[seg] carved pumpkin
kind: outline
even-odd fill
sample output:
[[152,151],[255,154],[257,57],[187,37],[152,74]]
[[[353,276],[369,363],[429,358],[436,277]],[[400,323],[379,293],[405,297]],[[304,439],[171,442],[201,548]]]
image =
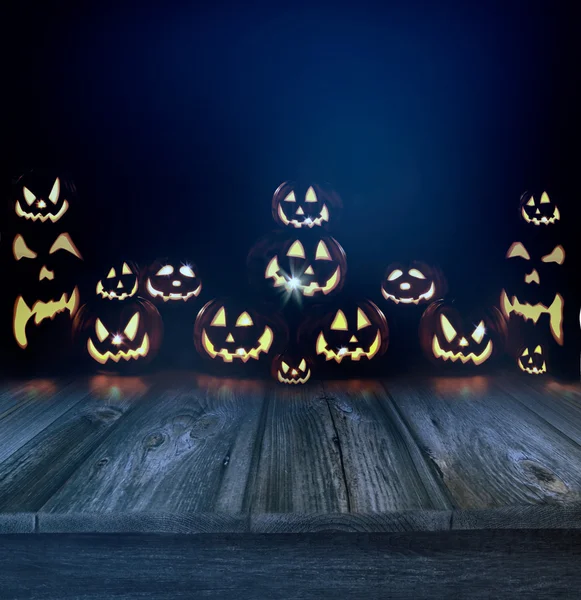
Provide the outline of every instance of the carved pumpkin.
[[308,382],[311,376],[313,365],[309,357],[304,356],[300,353],[287,351],[274,357],[271,367],[271,373],[274,379],[279,382],[284,384],[295,385],[304,384]]
[[67,212],[71,201],[76,202],[76,189],[74,183],[61,174],[45,170],[32,170],[20,177],[16,182],[15,187],[14,209],[16,216],[29,222],[46,223],[57,223]]
[[138,290],[139,280],[139,271],[137,265],[131,262],[123,262],[106,269],[106,271],[96,285],[96,294],[101,299],[123,301],[136,295]]
[[356,302],[343,302],[332,307],[318,307],[305,320],[299,329],[299,344],[321,361],[337,364],[344,362],[352,362],[369,361],[384,354],[389,344],[389,329],[386,318],[380,309],[371,300],[360,300]]
[[392,263],[387,269],[380,289],[384,298],[396,304],[412,304],[416,305],[429,303],[444,296],[447,290],[447,285],[441,270],[419,261],[414,261],[408,264],[400,263]]
[[55,234],[47,243],[37,236],[17,234],[13,240],[12,251],[18,273],[18,279],[21,290],[15,301],[12,324],[14,338],[21,349],[26,349],[29,344],[30,329],[48,319],[52,320],[60,314],[68,314],[71,319],[79,307],[80,299],[79,289],[75,280],[75,263],[83,259],[69,233]]
[[202,283],[198,275],[197,267],[190,261],[181,262],[164,259],[158,259],[146,270],[144,281],[145,293],[154,301],[165,303],[169,301],[174,302],[187,302],[198,297],[202,289]]
[[521,218],[527,223],[536,226],[556,224],[560,221],[560,213],[559,209],[552,201],[546,191],[543,191],[540,197],[530,193],[526,192],[521,196],[519,209]]
[[196,349],[202,357],[213,360],[220,360],[226,363],[245,363],[268,359],[285,347],[288,340],[288,333],[282,322],[274,316],[266,316],[246,303],[231,299],[215,299],[208,302],[199,312],[194,325],[194,341]]
[[543,243],[536,239],[534,246],[531,242],[526,245],[520,241],[513,242],[506,253],[506,258],[511,267],[516,267],[508,272],[507,276],[512,283],[508,290],[504,288],[501,293],[500,303],[501,309],[506,317],[511,318],[512,314],[525,320],[531,320],[536,324],[543,315],[547,315],[552,336],[559,345],[563,345],[564,341],[563,325],[564,305],[564,297],[556,290],[559,271],[565,260],[565,251],[562,245],[553,243],[547,240]]
[[526,346],[521,348],[518,354],[517,361],[518,366],[523,373],[539,375],[547,373],[547,361],[542,344],[538,344],[535,346]]
[[487,363],[504,352],[506,345],[508,333],[506,321],[500,311],[495,307],[483,310],[467,310],[456,302],[440,300],[431,304],[424,313],[421,319],[419,328],[420,344],[425,355],[430,361],[436,364],[479,366]]
[[263,238],[251,249],[247,261],[251,282],[260,289],[288,297],[293,294],[306,299],[327,297],[337,294],[345,284],[347,266],[345,252],[337,241],[329,236],[315,234],[298,237],[293,233],[281,232],[268,235]]
[[111,371],[134,370],[151,362],[157,354],[163,337],[163,325],[159,313],[153,304],[137,295],[125,302],[107,303],[92,303],[83,306],[76,315],[73,325],[73,335],[93,363],[97,363],[100,370]]
[[278,224],[288,227],[305,230],[325,227],[338,220],[342,206],[341,199],[335,192],[326,189],[316,184],[301,185],[293,182],[284,182],[278,187],[273,196],[272,203],[272,211],[273,217]]

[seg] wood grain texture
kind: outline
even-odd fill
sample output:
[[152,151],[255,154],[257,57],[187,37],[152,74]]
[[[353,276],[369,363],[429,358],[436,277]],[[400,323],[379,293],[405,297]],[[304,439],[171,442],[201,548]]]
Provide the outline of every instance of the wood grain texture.
[[36,519],[34,513],[17,513],[13,514],[0,514],[0,534],[29,533],[34,533],[36,528]]
[[430,532],[391,534],[232,535],[183,536],[175,535],[0,535],[0,588],[4,597],[13,599],[58,600],[118,598],[139,599],[213,598],[223,600],[254,600],[268,598],[273,600],[328,599],[343,598],[433,600],[454,598],[495,599],[533,598],[537,600],[577,599],[581,583],[581,531],[546,531]]
[[412,381],[398,380],[384,383],[396,405],[424,452],[434,462],[457,508],[484,508],[522,504],[575,502],[581,499],[581,448],[496,386],[487,378],[477,376],[465,378],[425,378]]
[[380,512],[423,508],[430,509],[446,509],[452,507],[446,491],[436,470],[432,468],[421,452],[398,413],[393,410],[391,401],[380,384],[374,381],[350,381],[325,382],[324,388],[342,457],[343,468],[352,512]]
[[273,384],[268,387],[268,401],[265,407],[264,428],[255,477],[250,481],[247,490],[247,505],[252,513],[287,512],[347,512],[349,508],[341,461],[341,456],[327,404],[320,385],[293,387]]
[[7,512],[37,511],[72,475],[98,442],[104,438],[113,428],[119,419],[139,402],[139,394],[133,392],[123,393],[116,389],[108,394],[92,392],[81,402],[75,393],[70,401],[73,406],[14,452],[0,464],[0,511]]
[[242,512],[242,501],[254,454],[264,394],[261,385],[255,382],[240,382],[183,375],[176,383],[166,381],[158,383],[164,391],[162,396],[150,396],[97,447],[87,456],[85,461],[60,489],[42,506],[42,512],[62,513],[130,511],[194,512]]

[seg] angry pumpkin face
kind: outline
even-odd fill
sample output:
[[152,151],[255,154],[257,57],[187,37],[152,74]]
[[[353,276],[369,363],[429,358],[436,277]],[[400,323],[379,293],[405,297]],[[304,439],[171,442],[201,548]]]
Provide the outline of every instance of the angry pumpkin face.
[[16,216],[31,222],[50,223],[57,223],[69,209],[69,201],[75,196],[76,192],[74,184],[66,178],[50,172],[34,170],[24,175],[16,182],[16,195],[14,207]]
[[487,310],[464,312],[454,303],[441,300],[433,303],[428,307],[421,318],[419,330],[421,347],[428,359],[437,364],[443,363],[474,366],[480,366],[504,351],[508,333],[506,322],[499,310],[493,307]]
[[521,371],[528,374],[538,375],[547,373],[547,366],[543,351],[543,347],[539,344],[534,347],[528,347],[521,348],[517,359],[517,363]]
[[539,198],[530,193],[526,192],[521,196],[520,205],[520,217],[527,223],[537,226],[554,224],[560,221],[560,212],[557,206],[551,200],[546,191],[543,191]]
[[147,364],[157,355],[163,334],[163,323],[157,310],[149,301],[136,297],[125,302],[108,304],[106,308],[101,304],[95,307],[84,305],[75,318],[73,329],[75,337],[81,341],[90,359],[98,363],[103,370],[130,370],[133,366]]
[[315,229],[327,226],[332,221],[337,221],[341,207],[341,201],[338,195],[332,191],[327,190],[316,184],[310,184],[305,186],[291,182],[285,182],[278,187],[273,196],[272,205],[272,213],[275,220],[278,224],[296,229]]
[[344,285],[347,265],[345,253],[339,243],[330,236],[309,235],[300,238],[293,236],[274,234],[265,238],[250,251],[248,259],[249,272],[253,283],[264,289],[290,295],[294,293],[305,298],[323,297],[338,293]]
[[311,376],[312,364],[309,359],[299,354],[289,352],[285,352],[274,357],[271,368],[271,373],[274,379],[281,383],[291,385],[299,385],[307,383]]
[[211,359],[220,359],[225,363],[257,361],[264,357],[271,356],[281,344],[286,344],[286,333],[271,320],[249,306],[242,306],[238,301],[214,299],[207,303],[199,312],[194,327],[194,341],[198,352],[204,357]]
[[123,301],[136,295],[138,290],[138,267],[134,263],[128,262],[123,263],[107,269],[106,275],[99,280],[96,287],[97,296],[104,299]]
[[416,305],[428,303],[443,296],[446,292],[446,282],[440,270],[435,267],[431,267],[425,263],[418,261],[407,264],[393,263],[387,268],[381,288],[382,295],[385,299],[397,304],[411,304]]
[[159,259],[153,263],[147,271],[145,278],[145,290],[149,297],[155,300],[166,302],[171,301],[173,302],[178,301],[187,302],[198,297],[202,289],[202,283],[197,274],[197,267],[190,261],[181,262],[179,261],[170,261],[166,259]]

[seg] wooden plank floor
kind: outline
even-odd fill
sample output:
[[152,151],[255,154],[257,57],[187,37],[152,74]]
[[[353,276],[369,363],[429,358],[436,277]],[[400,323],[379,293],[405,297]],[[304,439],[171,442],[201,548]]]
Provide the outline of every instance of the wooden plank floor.
[[191,373],[169,372],[142,378],[93,377],[88,379],[13,381],[0,384],[0,532],[263,532],[447,530],[457,528],[560,528],[581,526],[581,385],[510,377],[429,378],[424,377],[314,383],[297,389],[262,381],[224,379]]

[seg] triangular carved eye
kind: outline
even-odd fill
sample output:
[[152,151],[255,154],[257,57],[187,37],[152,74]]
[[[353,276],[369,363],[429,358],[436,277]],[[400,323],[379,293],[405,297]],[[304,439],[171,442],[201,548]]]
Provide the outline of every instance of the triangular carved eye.
[[284,199],[284,201],[289,202],[296,202],[296,199],[294,191],[291,191]]
[[472,337],[476,343],[480,344],[486,332],[485,324],[482,320],[472,333]]
[[214,317],[211,323],[211,326],[220,326],[225,327],[226,325],[226,315],[225,308],[221,307]]
[[52,254],[60,250],[64,250],[72,254],[78,258],[82,260],[82,257],[79,251],[74,244],[69,234],[67,233],[60,234],[51,247],[48,254]]
[[36,196],[25,186],[23,186],[23,194],[24,198],[28,205],[32,205],[36,199]]
[[530,255],[524,246],[521,242],[514,242],[510,247],[506,255],[507,259],[516,257],[520,257],[526,260],[530,260]]
[[37,253],[31,250],[27,245],[22,235],[18,234],[15,238],[13,244],[13,253],[15,260],[19,261],[23,258],[33,259],[37,257]]
[[521,357],[524,357],[529,356],[529,350],[530,349],[526,348],[525,349],[521,355]]
[[369,319],[362,310],[363,309],[359,308],[357,310],[357,329],[359,330],[372,325]]
[[535,348],[534,353],[539,354],[543,355],[542,354],[542,349],[540,345],[539,345]]
[[305,202],[311,203],[319,201],[318,200],[316,194],[312,186],[310,187],[309,187],[306,193],[305,200]]
[[108,273],[106,277],[108,279],[115,278],[116,276],[116,272],[114,268],[112,267]]
[[303,358],[300,363],[299,366],[299,370],[303,372],[306,370],[306,360]]
[[331,325],[331,330],[339,330],[348,331],[348,325],[347,320],[342,310],[338,310],[333,321]]
[[543,256],[541,260],[546,263],[553,262],[557,263],[558,265],[562,265],[565,259],[565,252],[563,246],[559,245],[560,246],[555,247],[553,251],[549,255]]
[[305,253],[304,248],[300,241],[296,240],[290,247],[287,253],[287,257],[305,258]]
[[128,263],[123,263],[122,270],[122,274],[124,275],[128,275],[132,274],[132,272],[130,268],[127,264]]
[[53,186],[49,195],[49,199],[54,205],[57,202],[60,195],[60,180],[57,176],[53,185]]
[[457,332],[445,315],[441,315],[441,326],[447,341],[450,342],[457,336]]
[[289,369],[289,365],[286,362],[282,361],[282,364],[281,364],[283,372],[284,373],[286,374],[287,373]]
[[321,240],[318,245],[316,251],[315,259],[318,260],[332,260],[331,256],[327,247],[325,243]]
[[102,342],[109,336],[109,332],[105,326],[103,324],[99,318],[98,317],[95,323],[95,328],[98,340]]
[[543,192],[541,197],[540,204],[543,204],[550,203],[550,200],[548,194],[545,192]]
[[139,324],[139,313],[135,313],[131,318],[124,330],[124,333],[132,342],[136,336],[138,330]]
[[526,205],[530,207],[534,206],[535,204],[534,198],[532,195],[528,201],[527,201]]
[[236,322],[236,326],[239,327],[251,326],[254,324],[252,319],[248,313],[249,312],[243,312],[238,318]]

